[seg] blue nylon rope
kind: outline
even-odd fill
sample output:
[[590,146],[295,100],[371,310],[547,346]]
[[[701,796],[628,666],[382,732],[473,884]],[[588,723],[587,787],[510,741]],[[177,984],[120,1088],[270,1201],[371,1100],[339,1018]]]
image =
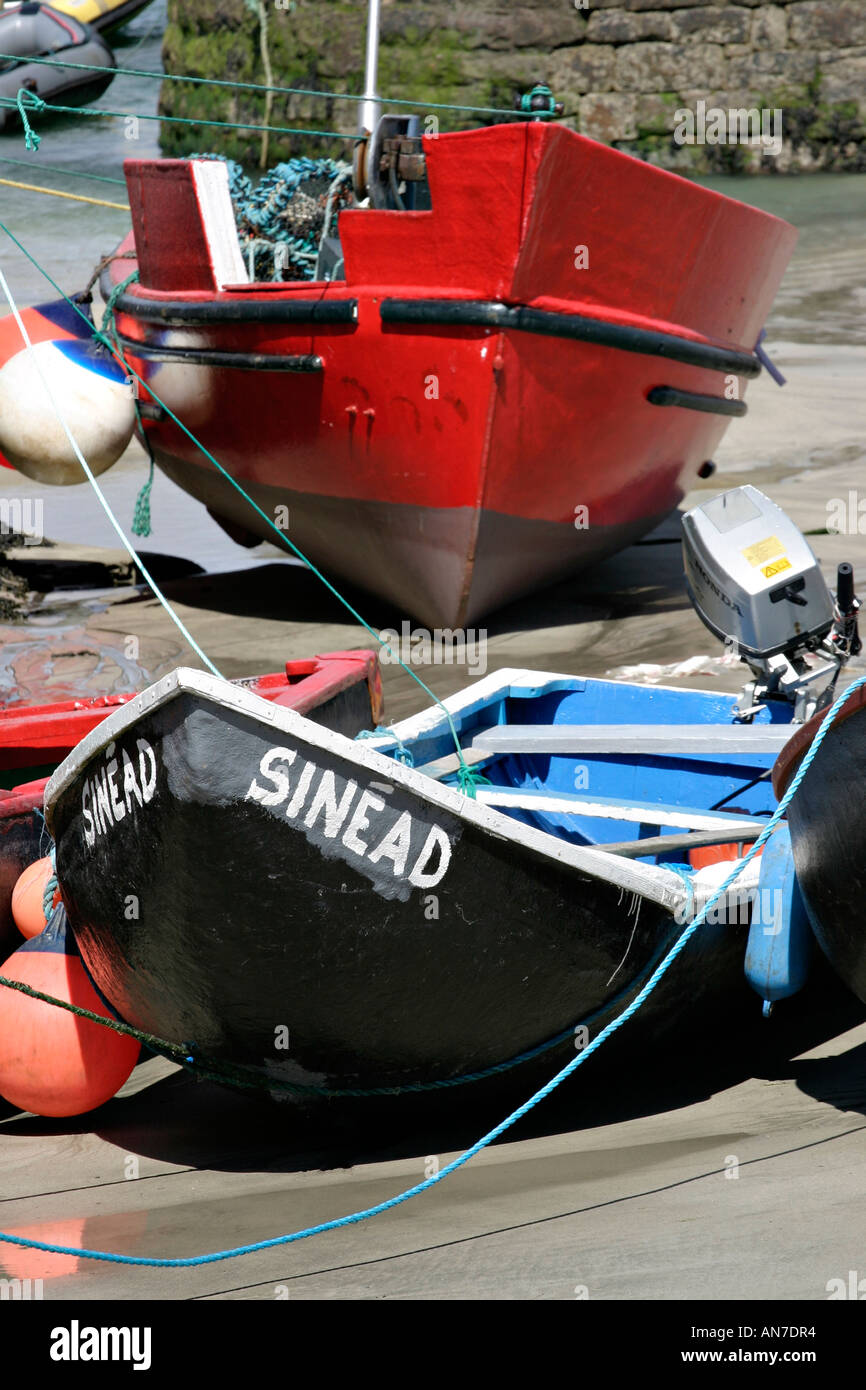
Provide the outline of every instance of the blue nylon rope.
[[277,1237],[203,1255],[181,1258],[138,1257],[44,1242],[0,1232],[0,1241],[50,1253],[63,1254],[122,1265],[161,1268],[188,1268],[211,1264],[298,1242],[316,1235],[352,1226],[399,1206],[439,1184],[499,1138],[547,1097],[638,1011],[705,920],[710,909],[728,890],[745,867],[768,840],[785,813],[837,715],[854,691],[866,684],[865,674],[839,697],[828,712],[786,793],[749,852],[708,900],[699,914],[683,932],[631,1004],[547,1083],[502,1121],[436,1174],[384,1201],[367,1208]]

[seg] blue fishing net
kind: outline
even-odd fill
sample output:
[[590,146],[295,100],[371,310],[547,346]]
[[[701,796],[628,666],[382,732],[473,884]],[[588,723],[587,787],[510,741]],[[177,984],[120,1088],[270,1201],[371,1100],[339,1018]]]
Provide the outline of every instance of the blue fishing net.
[[194,154],[192,159],[217,158],[227,165],[230,191],[241,248],[252,280],[313,280],[321,242],[326,235],[335,235],[340,210],[354,202],[350,164],[325,158],[317,159],[297,157],[275,165],[255,185],[236,161],[212,154]]

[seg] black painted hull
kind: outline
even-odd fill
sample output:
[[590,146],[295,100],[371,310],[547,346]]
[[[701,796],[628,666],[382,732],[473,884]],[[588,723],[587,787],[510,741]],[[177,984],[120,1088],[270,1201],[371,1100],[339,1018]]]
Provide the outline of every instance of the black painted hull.
[[[866,1003],[866,821],[862,809],[863,788],[866,784],[866,706],[862,689],[852,697],[850,714],[846,705],[828,732],[789,807],[788,816],[797,877],[818,942],[842,981]],[[780,756],[774,774],[775,790],[780,797],[791,781],[824,716],[818,715],[797,734]]]
[[[569,1036],[535,1063],[548,1074],[574,1054],[573,1026],[600,1010],[590,1035],[630,997],[682,930],[667,905],[574,867],[587,852],[567,847],[435,784],[390,762],[360,745],[324,733],[291,712],[276,711],[277,724],[247,710],[225,708],[187,687],[136,716],[130,704],[109,721],[115,744],[82,752],[77,767],[62,766],[48,791],[48,822],[56,838],[58,877],[79,948],[95,983],[122,1018],[174,1042],[186,1042],[193,1057],[246,1065],[319,1093],[424,1085],[490,1069],[566,1031]],[[699,1005],[748,993],[741,977],[745,929],[707,927],[659,988],[637,1024],[645,1033],[674,1026]],[[141,805],[121,774],[128,758],[143,797]],[[98,790],[113,761],[114,794]],[[508,1072],[524,1085],[533,1064]]]

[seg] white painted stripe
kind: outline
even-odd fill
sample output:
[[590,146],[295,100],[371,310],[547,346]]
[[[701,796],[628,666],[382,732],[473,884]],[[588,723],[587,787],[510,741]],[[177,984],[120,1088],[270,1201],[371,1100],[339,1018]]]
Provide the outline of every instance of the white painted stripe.
[[230,194],[227,166],[220,160],[192,160],[191,164],[193,184],[204,234],[207,242],[211,266],[217,290],[222,290],[226,284],[242,284],[250,282],[241,252]]
[[619,801],[612,798],[595,799],[571,795],[559,795],[514,788],[486,787],[477,787],[476,798],[481,804],[534,811],[540,810],[561,814],[571,814],[630,822],[638,822],[661,826],[683,827],[690,830],[741,830],[763,828],[765,821],[750,817],[740,817],[707,811],[648,803]]

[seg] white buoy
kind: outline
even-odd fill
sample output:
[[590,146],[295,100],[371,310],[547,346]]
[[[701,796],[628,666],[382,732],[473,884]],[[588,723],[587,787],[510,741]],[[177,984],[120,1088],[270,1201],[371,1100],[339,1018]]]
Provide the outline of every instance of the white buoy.
[[35,343],[32,349],[22,348],[0,367],[0,451],[15,468],[40,483],[66,485],[84,482],[86,478],[44,384],[39,367],[50,385],[52,394],[93,473],[100,474],[117,461],[130,443],[136,422],[132,387],[120,365],[91,339],[67,338]]

